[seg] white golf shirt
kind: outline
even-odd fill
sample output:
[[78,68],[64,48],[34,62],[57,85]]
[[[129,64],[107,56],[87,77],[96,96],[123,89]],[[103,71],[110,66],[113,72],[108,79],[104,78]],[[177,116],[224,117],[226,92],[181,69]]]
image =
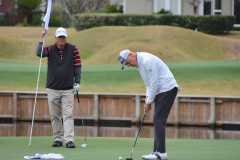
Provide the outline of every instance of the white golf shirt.
[[160,59],[154,55],[144,52],[137,52],[138,70],[146,86],[146,95],[148,98],[146,103],[149,104],[153,102],[156,95],[163,92],[166,92],[176,87],[180,88],[177,83],[173,75],[166,64]]

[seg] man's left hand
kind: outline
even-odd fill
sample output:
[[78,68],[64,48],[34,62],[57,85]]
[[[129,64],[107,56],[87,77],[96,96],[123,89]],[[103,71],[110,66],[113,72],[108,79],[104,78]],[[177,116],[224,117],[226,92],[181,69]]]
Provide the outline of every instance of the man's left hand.
[[151,110],[151,104],[147,104],[145,103],[144,107],[144,111],[145,111],[149,112],[147,111]]
[[74,93],[77,93],[80,87],[80,84],[76,83],[75,83],[73,87]]

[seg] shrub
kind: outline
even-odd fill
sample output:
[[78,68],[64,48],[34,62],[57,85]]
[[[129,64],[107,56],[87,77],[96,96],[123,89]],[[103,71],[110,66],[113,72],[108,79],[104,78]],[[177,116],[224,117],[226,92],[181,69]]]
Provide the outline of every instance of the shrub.
[[0,17],[0,26],[6,26],[7,25],[7,21],[5,17]]
[[104,18],[103,17],[99,18],[97,17],[99,16],[93,15],[84,15],[82,16],[74,16],[73,24],[75,27],[77,31],[86,29],[99,26],[102,26],[101,23]]
[[156,13],[159,14],[172,14],[172,12],[171,11],[167,11],[167,10],[162,9],[158,12]]
[[33,16],[31,25],[36,26],[40,26],[41,25],[43,21],[42,20],[41,14],[37,14],[39,15],[35,15]]
[[107,13],[123,13],[123,6],[118,4],[110,5],[109,3],[106,7],[104,12]]
[[49,26],[52,27],[57,27],[61,26],[62,23],[60,18],[59,18],[55,16],[51,16],[49,22]]
[[71,19],[65,11],[63,7],[61,5],[57,4],[52,7],[51,16],[57,17],[57,18],[61,20],[61,24],[59,26],[66,28],[71,27],[72,20]]
[[176,26],[185,28],[190,29],[201,31],[210,34],[218,34],[227,33],[232,30],[235,22],[235,16],[213,15],[215,16],[198,16],[194,15],[190,16],[182,15],[160,14],[146,15],[134,15],[126,14],[104,15],[100,14],[96,15],[83,15],[79,14],[75,16],[73,21],[74,25],[77,31],[89,28],[100,26],[130,26],[153,25],[165,25]]
[[200,27],[198,28],[200,32],[201,31],[210,34],[222,34],[226,32],[227,33],[234,28],[233,27],[233,26],[235,22],[235,17],[233,16],[223,16],[217,15],[215,16],[203,16],[199,18],[199,25]]

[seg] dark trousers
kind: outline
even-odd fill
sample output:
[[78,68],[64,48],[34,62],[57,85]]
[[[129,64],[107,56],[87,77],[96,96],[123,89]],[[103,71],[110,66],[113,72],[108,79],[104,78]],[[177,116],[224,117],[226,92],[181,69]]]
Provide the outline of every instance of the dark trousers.
[[155,136],[154,141],[154,147],[153,151],[156,152],[164,153],[166,152],[165,137],[166,122],[173,104],[173,103],[178,91],[176,87],[171,90],[167,92],[161,93],[156,96],[154,100],[155,104],[153,119],[154,129]]

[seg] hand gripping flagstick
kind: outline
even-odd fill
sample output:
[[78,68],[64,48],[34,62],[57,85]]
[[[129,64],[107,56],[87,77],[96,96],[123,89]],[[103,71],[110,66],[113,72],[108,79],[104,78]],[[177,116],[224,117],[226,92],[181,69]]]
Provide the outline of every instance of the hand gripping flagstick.
[[[36,90],[35,99],[33,113],[32,122],[30,135],[29,146],[30,149],[31,145],[31,141],[33,126],[34,119],[35,113],[36,104],[37,96],[39,81],[41,68],[42,58],[43,49],[44,45],[44,40],[46,36],[47,38],[47,35],[44,35],[43,40],[42,48],[41,53],[40,63],[39,68],[38,77]],[[48,0],[48,5],[47,12],[43,20],[45,23],[45,27],[47,31],[48,29],[48,25],[50,17],[51,9],[52,0]]]

